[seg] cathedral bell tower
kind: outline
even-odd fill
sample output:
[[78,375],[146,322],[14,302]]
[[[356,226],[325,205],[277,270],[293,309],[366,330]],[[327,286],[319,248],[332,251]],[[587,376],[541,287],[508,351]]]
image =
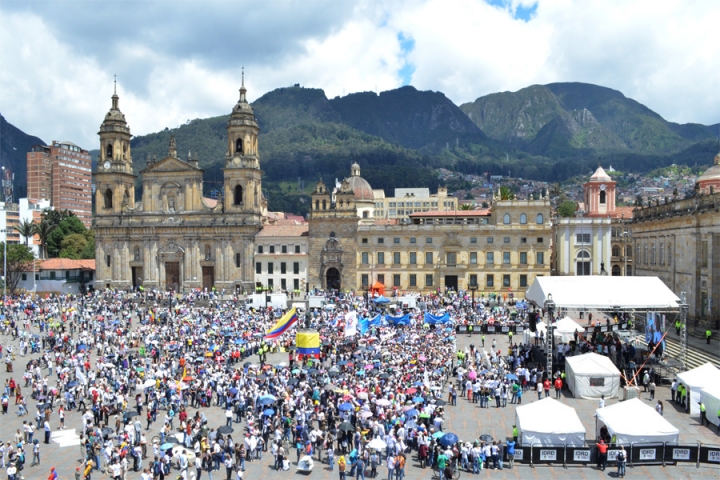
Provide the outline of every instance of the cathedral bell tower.
[[615,195],[616,182],[608,175],[602,167],[598,167],[596,171],[591,177],[589,181],[583,185],[584,191],[586,216],[591,217],[614,217],[616,212]]
[[97,215],[108,215],[121,213],[125,207],[133,209],[135,206],[135,177],[133,170],[130,141],[132,136],[124,115],[119,108],[119,98],[115,88],[110,109],[106,115],[98,133],[100,140],[100,152],[94,177],[96,188],[95,198]]
[[243,74],[239,100],[233,108],[227,127],[228,139],[228,147],[226,155],[226,163],[224,169],[224,192],[223,199],[225,213],[242,213],[249,214],[248,223],[261,223],[261,215],[263,208],[263,200],[261,186],[261,174],[258,151],[258,142],[259,128],[252,108],[247,101]]

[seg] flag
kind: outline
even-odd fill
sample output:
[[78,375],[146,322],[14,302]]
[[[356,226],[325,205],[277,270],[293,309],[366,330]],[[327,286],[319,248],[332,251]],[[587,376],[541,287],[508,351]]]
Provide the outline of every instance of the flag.
[[349,312],[345,315],[344,322],[344,336],[347,337],[353,336],[357,334],[357,313],[353,311],[354,312]]
[[293,307],[267,332],[264,338],[266,340],[270,340],[275,339],[279,337],[288,330],[289,330],[291,326],[297,322],[297,314],[296,309],[297,308]]
[[304,330],[296,332],[296,341],[297,353],[304,356],[313,356],[319,359],[320,355],[320,338],[319,333],[315,330]]
[[86,385],[87,385],[87,378],[79,366],[76,366],[76,371],[75,369],[76,377],[81,384]]
[[358,322],[361,335],[365,335],[367,332],[369,328],[369,320],[366,318],[360,318]]

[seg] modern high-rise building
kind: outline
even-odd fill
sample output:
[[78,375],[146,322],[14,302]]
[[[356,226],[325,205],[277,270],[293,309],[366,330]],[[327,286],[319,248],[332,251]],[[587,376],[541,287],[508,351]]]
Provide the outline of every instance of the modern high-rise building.
[[91,156],[87,151],[68,141],[53,141],[50,146],[38,145],[34,146],[27,154],[27,197],[32,200],[50,200],[52,207],[56,210],[71,210],[87,227],[91,227],[92,217],[92,196],[91,183],[92,179]]

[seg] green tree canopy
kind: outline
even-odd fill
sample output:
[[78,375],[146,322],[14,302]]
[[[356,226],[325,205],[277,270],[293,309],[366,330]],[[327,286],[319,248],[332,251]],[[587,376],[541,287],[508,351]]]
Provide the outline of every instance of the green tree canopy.
[[[62,219],[54,230],[50,234],[47,243],[47,249],[49,257],[54,257],[63,256],[60,254],[63,247],[62,242],[66,237],[74,234],[78,234],[84,236],[87,230],[83,223],[73,214],[69,211],[69,215]],[[78,257],[66,257],[69,258],[80,258]]]
[[577,203],[573,201],[566,201],[558,206],[557,212],[560,217],[572,217],[575,213],[577,209]]
[[[20,279],[22,272],[28,271],[32,271],[32,263],[34,259],[33,253],[26,245],[20,244],[7,244],[7,271],[3,272],[6,281],[8,291],[11,292],[15,290]],[[5,245],[0,244],[0,266],[5,266]]]

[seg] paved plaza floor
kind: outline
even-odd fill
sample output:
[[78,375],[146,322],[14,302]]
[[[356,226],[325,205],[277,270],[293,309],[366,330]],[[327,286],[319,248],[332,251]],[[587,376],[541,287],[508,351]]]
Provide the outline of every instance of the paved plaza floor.
[[[515,405],[508,404],[506,408],[483,409],[459,396],[457,407],[446,406],[446,432],[454,432],[463,440],[471,441],[484,433],[504,441],[511,432],[515,417]],[[80,415],[76,410],[67,414],[67,430],[56,431],[50,445],[41,444],[41,465],[30,467],[31,447],[27,453],[26,469],[22,472],[25,479],[46,479],[51,466],[55,466],[61,479],[74,479],[75,468],[80,466],[81,452],[73,434],[80,425]],[[514,469],[486,470],[477,475],[462,472],[462,478],[489,477],[501,479],[528,478],[616,478],[615,469],[610,467],[604,472],[597,471],[594,467],[538,465],[534,467],[516,464]],[[693,443],[720,444],[720,438],[714,428],[700,426],[698,417],[679,412],[670,402],[670,392],[668,387],[657,387],[656,398],[664,401],[666,419],[680,430],[681,443]],[[708,479],[720,479],[720,466],[686,464],[677,466],[638,466],[627,469],[627,477],[677,479],[681,478]],[[263,461],[248,463],[244,479],[281,479],[309,477],[316,480],[339,479],[338,471],[330,472],[326,464],[316,463],[313,471],[308,475],[296,473],[294,464],[288,472],[277,472],[271,468],[273,461],[270,455],[265,455]],[[598,402],[564,396],[561,401],[575,408],[587,431],[586,437],[590,442],[594,438],[595,428],[594,414]],[[16,416],[12,398],[9,415],[0,417],[0,440],[11,442],[16,429],[21,428],[23,420],[33,421],[36,403],[29,403],[30,415],[23,417]],[[431,480],[431,471],[418,468],[413,454],[406,469],[406,478],[410,480],[420,479]],[[225,424],[224,412],[216,407],[204,410],[211,427]],[[18,357],[15,363],[14,379],[22,386],[22,370],[31,357]],[[472,342],[479,346],[481,337],[462,335],[458,337],[458,348],[463,348]],[[273,364],[287,359],[285,354],[269,355],[268,363]],[[240,440],[245,424],[235,426],[234,440]],[[524,403],[537,400],[537,395],[531,391],[522,397]],[[498,348],[507,349],[507,338],[498,334]],[[160,425],[157,421],[147,436],[148,440],[158,433]],[[213,479],[225,479],[225,469],[214,472]],[[3,384],[10,377],[3,365],[0,380]],[[140,479],[140,473],[130,472],[126,475],[126,480]],[[379,478],[387,479],[387,468],[378,469]],[[647,393],[641,397],[652,407],[656,401],[650,401]],[[59,422],[55,414],[52,418],[52,427],[57,429]],[[92,479],[109,478],[101,474],[94,474]],[[492,337],[488,335],[485,341],[489,347]],[[42,431],[35,433],[42,443]],[[0,474],[1,479],[7,478],[4,469]],[[174,473],[165,478],[175,479],[178,474]],[[0,336],[0,342],[6,345],[7,339]],[[610,399],[608,405],[616,403],[618,399]],[[202,472],[202,479],[208,478],[207,472]],[[190,415],[194,414],[194,409],[188,409]],[[294,451],[289,458],[294,461]]]

